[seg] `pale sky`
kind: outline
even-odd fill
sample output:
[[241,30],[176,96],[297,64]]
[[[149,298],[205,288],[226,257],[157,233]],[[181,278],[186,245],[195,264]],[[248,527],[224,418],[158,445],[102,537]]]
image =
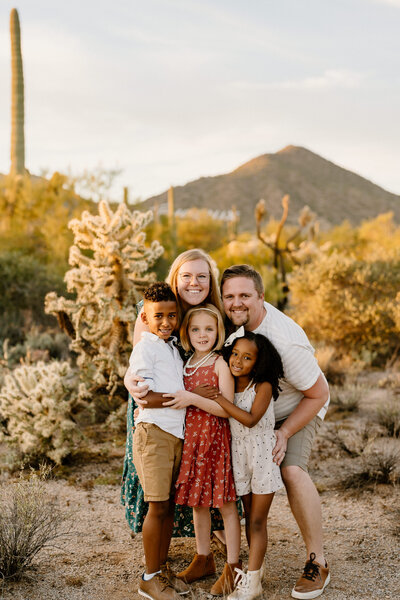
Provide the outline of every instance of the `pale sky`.
[[122,186],[129,186],[130,198],[145,198],[199,177],[227,172],[261,154],[274,152],[290,144],[303,146],[395,193],[400,194],[400,0],[170,0],[20,0],[16,2],[0,0],[0,173],[9,172],[10,132],[10,61],[9,10],[17,7],[21,24],[25,82],[26,166],[34,174],[43,169],[78,172],[99,166],[124,169],[113,192],[114,199],[122,198]]

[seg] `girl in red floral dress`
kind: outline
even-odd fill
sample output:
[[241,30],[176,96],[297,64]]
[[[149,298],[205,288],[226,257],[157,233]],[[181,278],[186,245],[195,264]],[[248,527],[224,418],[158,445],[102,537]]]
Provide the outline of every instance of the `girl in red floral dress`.
[[227,560],[222,574],[210,591],[213,595],[228,594],[234,589],[234,568],[240,566],[239,558],[240,544],[240,525],[236,503],[236,495],[232,470],[230,444],[231,440],[228,415],[214,400],[201,396],[201,386],[215,386],[227,400],[233,402],[234,392],[234,380],[225,361],[215,352],[222,347],[224,340],[224,327],[221,314],[215,306],[208,304],[188,309],[181,327],[180,334],[181,343],[185,350],[193,351],[184,368],[185,390],[173,394],[174,399],[164,404],[178,408],[187,407],[184,444],[179,476],[176,483],[176,504],[193,506],[193,515],[197,552],[190,565],[178,577],[189,583],[215,573],[215,566],[213,556],[210,550],[210,507],[217,507],[222,515],[226,534]]

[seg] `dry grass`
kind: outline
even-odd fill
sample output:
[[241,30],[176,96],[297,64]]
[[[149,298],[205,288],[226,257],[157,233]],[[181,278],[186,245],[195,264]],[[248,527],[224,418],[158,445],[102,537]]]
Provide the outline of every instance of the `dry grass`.
[[379,424],[383,427],[387,436],[395,438],[400,438],[400,406],[398,402],[394,401],[381,406],[377,410],[377,420]]
[[67,534],[67,518],[58,505],[56,498],[48,496],[45,481],[48,471],[43,467],[40,475],[33,474],[27,479],[20,477],[19,481],[3,483],[0,487],[0,576],[3,580],[11,578],[18,578],[30,568],[35,557],[45,547],[53,546],[57,539]]
[[370,451],[364,452],[361,456],[361,461],[352,469],[351,473],[341,480],[340,485],[343,489],[360,491],[380,484],[393,485],[400,483],[400,450],[399,445],[390,443],[390,441],[386,441],[382,444],[377,445]]
[[326,434],[326,438],[351,458],[355,458],[360,457],[376,438],[376,436],[369,424],[364,424],[355,429],[346,430],[337,426],[335,428],[333,432]]
[[347,414],[356,412],[359,408],[361,400],[365,394],[365,387],[358,384],[349,384],[342,387],[336,386],[330,386],[331,406],[334,412],[347,413]]

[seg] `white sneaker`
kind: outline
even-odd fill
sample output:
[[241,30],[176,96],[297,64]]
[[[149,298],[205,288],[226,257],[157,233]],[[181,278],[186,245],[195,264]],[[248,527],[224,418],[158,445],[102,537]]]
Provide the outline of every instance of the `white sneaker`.
[[260,581],[261,583],[263,579],[266,571],[266,566],[265,561],[264,559],[260,568]]
[[254,571],[248,571],[246,573],[236,567],[235,571],[237,572],[235,579],[236,589],[228,596],[227,600],[254,600],[262,595],[261,576],[261,569]]

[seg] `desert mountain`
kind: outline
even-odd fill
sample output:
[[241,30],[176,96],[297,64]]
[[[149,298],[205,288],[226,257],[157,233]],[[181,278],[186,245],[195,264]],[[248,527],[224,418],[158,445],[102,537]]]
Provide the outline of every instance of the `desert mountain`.
[[[228,211],[235,205],[240,214],[240,230],[250,230],[254,228],[254,208],[259,199],[264,198],[270,215],[279,219],[281,212],[281,199],[286,194],[290,194],[290,205],[289,222],[295,222],[303,206],[307,205],[318,215],[321,225],[327,226],[339,224],[346,219],[355,225],[380,213],[393,211],[396,221],[400,221],[400,196],[390,193],[362,177],[341,167],[302,147],[288,146],[276,153],[262,155],[242,165],[230,173],[212,177],[204,177],[174,188],[175,211],[181,211],[192,207],[205,208],[215,211]],[[157,204],[161,212],[167,201],[167,191],[144,201],[138,208],[152,208]]]

